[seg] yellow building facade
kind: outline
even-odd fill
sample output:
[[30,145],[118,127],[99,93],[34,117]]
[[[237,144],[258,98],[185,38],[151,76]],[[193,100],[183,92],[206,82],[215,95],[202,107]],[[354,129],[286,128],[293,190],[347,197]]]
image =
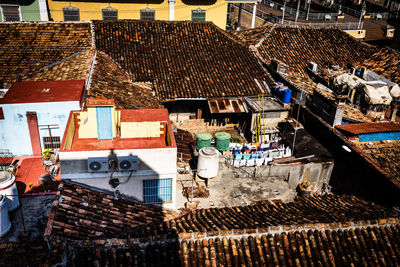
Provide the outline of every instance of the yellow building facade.
[[87,20],[118,19],[138,19],[149,18],[159,20],[175,20],[179,21],[186,20],[202,20],[211,21],[222,29],[226,29],[227,9],[228,4],[223,0],[146,0],[136,0],[125,3],[129,1],[122,1],[112,2],[114,1],[100,2],[82,1],[76,2],[52,0],[48,0],[48,7],[50,11],[51,18],[55,21]]

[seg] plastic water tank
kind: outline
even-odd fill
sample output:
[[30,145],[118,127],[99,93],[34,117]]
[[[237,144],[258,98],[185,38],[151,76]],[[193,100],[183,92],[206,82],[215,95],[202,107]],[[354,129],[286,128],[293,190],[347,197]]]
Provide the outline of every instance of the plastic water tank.
[[201,149],[200,148],[198,159],[197,170],[198,176],[202,177],[203,178],[213,178],[217,176],[219,167],[219,153],[217,149],[213,147],[205,147]]
[[9,218],[7,200],[6,202],[6,197],[0,194],[0,237],[1,237],[8,233],[11,227],[11,223]]
[[218,132],[216,133],[215,134],[215,138],[216,146],[219,151],[225,151],[229,149],[230,140],[231,136],[229,133],[225,132]]
[[292,91],[289,89],[285,89],[283,92],[282,102],[285,104],[286,104],[290,103]]
[[211,147],[211,143],[212,135],[206,132],[200,132],[196,134],[196,148],[198,151],[202,148],[207,147]]
[[15,176],[10,173],[11,172],[1,171],[0,174],[0,194],[6,196],[6,200],[8,207],[8,211],[12,211],[18,208],[19,206],[18,192],[16,184]]

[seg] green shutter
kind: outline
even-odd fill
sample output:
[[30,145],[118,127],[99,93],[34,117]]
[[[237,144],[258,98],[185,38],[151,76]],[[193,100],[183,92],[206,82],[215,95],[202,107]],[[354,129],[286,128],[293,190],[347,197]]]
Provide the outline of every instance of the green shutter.
[[198,10],[192,10],[192,21],[205,21],[206,13],[206,11],[205,10],[201,10],[197,9]]

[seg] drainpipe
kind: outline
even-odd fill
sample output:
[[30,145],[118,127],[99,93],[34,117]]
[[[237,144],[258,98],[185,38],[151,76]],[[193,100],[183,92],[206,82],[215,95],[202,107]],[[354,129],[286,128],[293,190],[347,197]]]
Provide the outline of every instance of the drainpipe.
[[257,3],[254,3],[253,7],[253,11],[251,25],[252,30],[255,26],[255,22],[257,9]]
[[169,6],[169,21],[174,21],[174,12],[175,0],[168,0]]

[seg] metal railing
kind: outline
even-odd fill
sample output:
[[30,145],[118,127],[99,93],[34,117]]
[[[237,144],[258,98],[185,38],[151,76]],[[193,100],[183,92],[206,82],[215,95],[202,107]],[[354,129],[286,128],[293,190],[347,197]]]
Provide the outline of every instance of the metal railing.
[[[329,7],[339,12],[342,12],[349,15],[359,18],[361,15],[362,10],[357,10],[335,3],[334,3]],[[367,13],[363,16],[369,16],[371,20],[372,19],[374,20],[378,20],[380,19],[385,20],[389,17],[389,13],[387,12],[369,12],[371,13]]]
[[354,30],[363,29],[364,23],[363,21],[360,25],[360,28],[357,22],[299,22],[295,23],[294,21],[286,20],[285,19],[284,24],[291,25],[309,26],[324,27],[336,27],[343,30]]
[[[285,7],[280,3],[275,2],[270,0],[263,0],[263,4],[267,6],[276,10],[282,11],[285,10],[285,14],[286,13],[295,17],[297,12],[297,9],[286,5]],[[339,14],[334,12],[328,13],[320,12],[316,13],[312,12],[311,14],[309,11],[308,16],[308,20],[319,20],[317,21],[326,20],[336,20]],[[303,19],[307,19],[307,12],[300,10],[299,9],[298,14],[298,18]]]
[[[350,30],[363,29],[364,23],[364,22],[361,23],[359,28],[358,22],[329,22],[325,21],[319,22],[312,21],[306,22],[296,22],[292,20],[285,20],[284,19],[283,24],[288,25],[310,26],[321,27],[336,27],[343,30]],[[277,17],[258,9],[256,15],[258,18],[268,22],[274,23],[278,23],[282,24],[282,19]],[[251,14],[252,14],[253,10],[253,5],[251,4],[242,4],[242,9],[247,12]],[[239,4],[234,3],[236,4],[232,4],[236,7],[239,7]]]

